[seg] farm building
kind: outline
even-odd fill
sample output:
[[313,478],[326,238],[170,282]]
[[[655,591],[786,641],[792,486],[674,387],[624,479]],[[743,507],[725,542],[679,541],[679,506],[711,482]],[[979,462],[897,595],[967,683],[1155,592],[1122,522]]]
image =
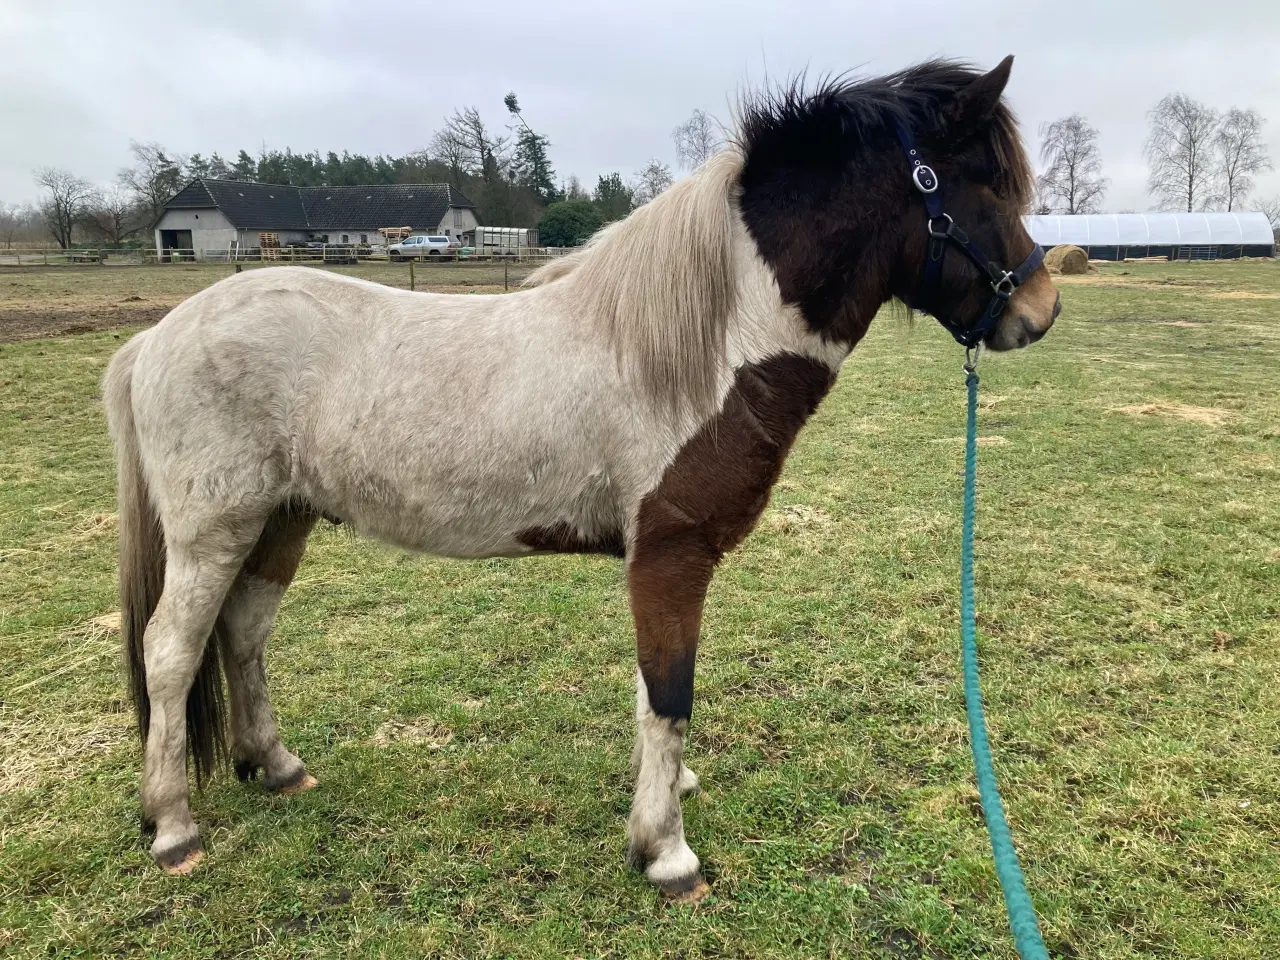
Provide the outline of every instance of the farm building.
[[331,244],[381,246],[386,241],[379,228],[409,226],[416,233],[438,234],[470,243],[477,226],[474,203],[447,184],[418,184],[318,187],[303,187],[197,178],[170,200],[155,227],[156,250],[228,251],[260,248],[263,234],[274,234],[278,246],[316,241]]
[[1273,233],[1268,218],[1260,212],[1243,213],[1190,213],[1035,215],[1024,218],[1029,233],[1036,242],[1047,248],[1062,244],[1073,244],[1084,248],[1091,259],[1120,260],[1128,258],[1161,257],[1183,260],[1274,256],[1275,247]]

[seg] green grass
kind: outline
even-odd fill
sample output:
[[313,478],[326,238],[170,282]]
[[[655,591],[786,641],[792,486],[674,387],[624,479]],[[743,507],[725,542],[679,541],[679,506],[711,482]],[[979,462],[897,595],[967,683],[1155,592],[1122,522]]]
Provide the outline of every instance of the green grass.
[[[927,318],[909,326],[882,317],[795,450],[759,530],[721,566],[707,606],[688,759],[707,792],[684,802],[687,837],[706,863],[715,896],[694,908],[668,906],[623,861],[634,654],[618,564],[588,557],[464,563],[413,557],[324,528],[315,535],[267,656],[286,742],[306,760],[321,789],[281,799],[223,775],[193,801],[208,856],[191,879],[171,879],[151,865],[138,830],[138,752],[117,672],[111,465],[96,383],[120,336],[110,333],[0,346],[0,951],[12,955],[652,957],[1012,956],[971,774],[958,665],[957,580],[964,396],[959,349]],[[977,583],[986,700],[1002,790],[1050,952],[1069,958],[1280,956],[1280,264],[1123,265],[1063,286],[1064,315],[1046,341],[1019,355],[983,357]]]

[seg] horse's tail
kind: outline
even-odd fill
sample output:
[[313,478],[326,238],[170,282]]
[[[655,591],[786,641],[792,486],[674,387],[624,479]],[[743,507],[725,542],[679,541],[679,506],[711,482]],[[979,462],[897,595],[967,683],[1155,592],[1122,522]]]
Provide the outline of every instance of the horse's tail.
[[[119,589],[122,639],[129,687],[144,747],[150,724],[150,704],[147,689],[144,644],[145,631],[161,597],[164,582],[166,549],[163,527],[150,496],[143,467],[134,420],[132,385],[134,366],[145,335],[137,335],[115,354],[104,376],[103,391],[108,423],[116,452],[119,550]],[[218,755],[225,755],[224,710],[217,637],[211,637],[205,648],[204,656],[189,693],[186,706],[188,746],[199,784],[211,773]]]

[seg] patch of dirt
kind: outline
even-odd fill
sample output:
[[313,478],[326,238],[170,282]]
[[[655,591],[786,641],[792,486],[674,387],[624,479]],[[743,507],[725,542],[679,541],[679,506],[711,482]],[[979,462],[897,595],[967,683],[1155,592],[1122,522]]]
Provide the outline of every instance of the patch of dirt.
[[[79,334],[137,326],[151,326],[163,319],[182,299],[164,302],[131,295],[113,304],[89,303],[0,308],[0,343]],[[419,286],[419,291],[455,295],[484,295],[504,292],[502,285],[485,284],[471,285],[452,284]]]
[[159,322],[170,310],[171,306],[128,306],[86,308],[82,310],[47,309],[18,309],[0,310],[0,343],[93,332],[135,326],[149,326]]
[[1214,291],[1207,294],[1208,297],[1219,299],[1258,299],[1267,300],[1280,299],[1280,293],[1265,293],[1246,291]]
[[1135,416],[1168,416],[1212,427],[1220,427],[1237,419],[1237,415],[1231,411],[1218,408],[1201,407],[1174,402],[1155,402],[1157,403],[1138,404],[1115,408],[1110,411]]
[[455,734],[450,728],[439,725],[428,717],[413,721],[388,720],[382,724],[372,738],[374,745],[385,747],[395,743],[405,743],[424,746],[430,750],[442,749],[454,740]]

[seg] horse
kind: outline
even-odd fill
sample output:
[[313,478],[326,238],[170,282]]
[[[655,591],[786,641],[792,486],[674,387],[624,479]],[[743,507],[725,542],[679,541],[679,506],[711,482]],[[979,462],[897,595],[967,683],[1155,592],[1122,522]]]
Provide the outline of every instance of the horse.
[[695,173],[531,276],[527,288],[504,296],[466,297],[409,292],[297,265],[231,275],[184,302],[118,350],[104,376],[104,400],[116,455],[123,644],[144,753],[141,800],[154,860],[169,873],[188,874],[203,855],[189,800],[188,761],[199,785],[223,762],[285,794],[317,783],[282,741],[271,707],[262,656],[281,601],[320,519],[413,551],[458,558],[512,557],[558,552],[600,553],[624,560],[637,655],[633,805],[628,819],[629,861],[667,896],[694,898],[708,889],[684,833],[680,797],[700,783],[683,761],[704,599],[718,561],[747,537],[765,507],[792,443],[882,305],[893,299],[933,316],[964,341],[1003,351],[1038,341],[1058,317],[1061,302],[1020,220],[1034,183],[1013,115],[1003,100],[1013,57],[986,73],[956,61],[929,61],[881,78],[801,80],[746,97],[739,108],[736,136]]

